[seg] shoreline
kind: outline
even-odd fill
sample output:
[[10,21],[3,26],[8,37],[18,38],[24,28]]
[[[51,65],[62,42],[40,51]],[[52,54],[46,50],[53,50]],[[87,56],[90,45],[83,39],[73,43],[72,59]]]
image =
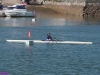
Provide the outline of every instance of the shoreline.
[[[48,4],[50,5],[27,5],[28,12],[29,11],[34,11],[38,13],[45,14],[61,14],[75,16],[89,17],[100,17],[100,8],[99,10],[100,5],[94,5],[96,6],[92,5],[80,6],[74,5],[76,6],[71,5],[73,6],[59,5],[52,5]],[[4,3],[7,5],[14,5],[12,4]]]

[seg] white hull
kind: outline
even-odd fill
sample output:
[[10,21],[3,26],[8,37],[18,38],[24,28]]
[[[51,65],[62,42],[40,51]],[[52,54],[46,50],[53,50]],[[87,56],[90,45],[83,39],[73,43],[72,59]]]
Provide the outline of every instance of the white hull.
[[0,17],[4,17],[5,15],[5,13],[4,12],[0,10]]
[[25,43],[29,45],[35,43],[54,43],[67,44],[92,44],[92,42],[86,42],[74,41],[49,41],[37,40],[5,40],[8,42],[12,42]]
[[36,16],[35,12],[29,11],[27,11],[27,7],[23,4],[15,4],[17,5],[9,6],[2,11],[4,12],[6,16],[15,17],[32,17]]
[[26,11],[28,12],[24,11],[19,11],[21,12],[15,11],[5,11],[5,15],[9,17],[34,17],[36,15],[32,12]]

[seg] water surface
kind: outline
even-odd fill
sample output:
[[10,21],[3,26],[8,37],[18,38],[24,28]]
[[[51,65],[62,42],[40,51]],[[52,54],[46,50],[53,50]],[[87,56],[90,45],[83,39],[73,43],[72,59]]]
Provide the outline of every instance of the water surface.
[[[33,24],[32,21],[33,17],[22,18],[24,17],[18,18],[8,18],[10,17],[4,18],[0,18],[0,72],[8,72],[9,74],[10,75],[99,75],[100,73],[100,46],[100,21],[98,18],[85,18],[72,16],[58,15],[49,15],[51,14],[46,15],[42,14],[38,14],[38,17],[37,17],[35,22]],[[50,32],[57,40],[76,41],[86,41],[93,42],[93,44],[91,45],[80,45],[60,44],[36,44],[35,42],[33,46],[26,46],[25,44],[21,43],[10,43],[5,41],[8,39],[26,39],[41,40],[45,40],[46,38],[46,34]],[[29,38],[28,39],[27,34],[30,29],[31,33],[31,37]]]

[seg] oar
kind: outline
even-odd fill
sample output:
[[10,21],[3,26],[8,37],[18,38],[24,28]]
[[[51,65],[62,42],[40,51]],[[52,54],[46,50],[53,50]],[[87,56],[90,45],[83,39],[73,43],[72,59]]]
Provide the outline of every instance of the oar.
[[54,37],[52,37],[54,41],[61,41],[59,40]]
[[58,41],[55,37],[54,39],[53,37],[54,41]]

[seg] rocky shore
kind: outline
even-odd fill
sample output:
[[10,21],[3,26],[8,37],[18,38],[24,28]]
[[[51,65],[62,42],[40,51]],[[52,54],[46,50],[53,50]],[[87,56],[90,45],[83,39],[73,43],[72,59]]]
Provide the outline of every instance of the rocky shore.
[[98,5],[94,6],[92,5],[88,5],[84,7],[83,12],[83,16],[86,17],[92,17],[90,16],[95,17],[100,17],[100,6]]
[[100,7],[98,4],[97,6],[89,5],[82,7],[84,6],[65,6],[61,5],[63,6],[51,5],[53,6],[49,5],[51,6],[45,5],[27,5],[28,10],[32,10],[40,13],[55,14],[60,13],[61,14],[72,15],[77,16],[90,17],[100,17]]

